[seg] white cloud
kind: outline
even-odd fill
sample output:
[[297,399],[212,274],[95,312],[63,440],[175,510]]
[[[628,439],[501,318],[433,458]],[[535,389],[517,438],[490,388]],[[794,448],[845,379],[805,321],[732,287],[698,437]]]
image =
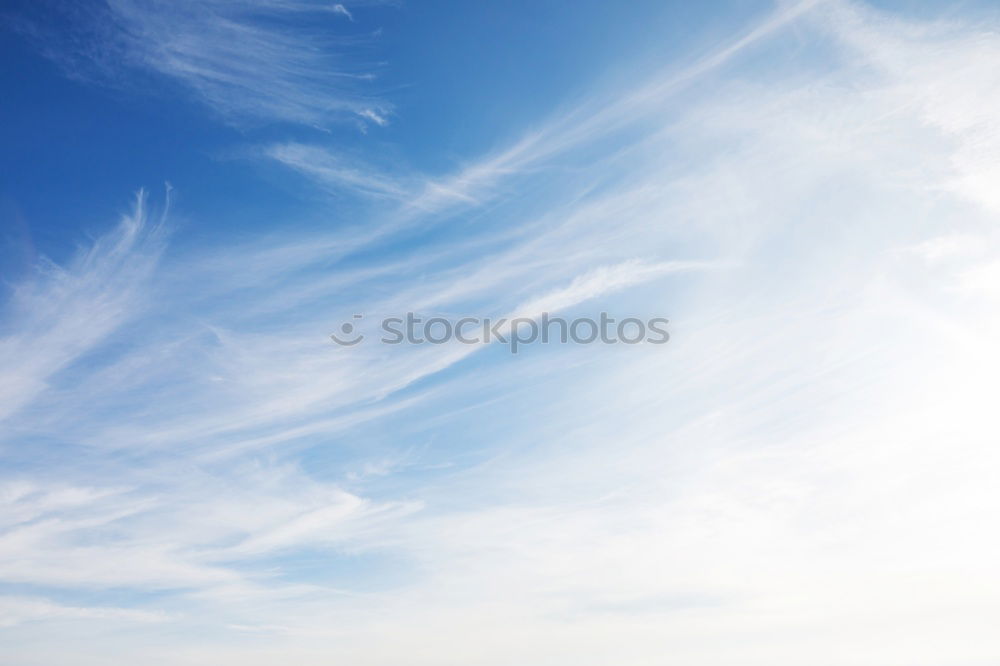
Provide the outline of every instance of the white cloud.
[[[83,351],[59,355],[68,334],[46,343],[36,373],[27,334],[13,334],[20,386],[52,385],[58,406],[34,391],[10,417],[13,427],[59,441],[62,451],[86,443],[85,469],[54,457],[47,471],[23,470],[5,486],[0,578],[18,584],[160,591],[174,629],[193,637],[157,653],[165,663],[421,663],[660,664],[665,653],[686,664],[980,663],[995,653],[998,537],[984,528],[998,511],[995,406],[1000,363],[992,314],[933,285],[933,269],[978,289],[996,280],[995,208],[989,195],[954,183],[988,182],[991,156],[989,99],[979,88],[1000,60],[969,27],[911,29],[851,4],[833,3],[813,15],[794,5],[688,70],[658,73],[635,91],[597,96],[511,147],[448,176],[374,175],[322,150],[290,143],[275,149],[280,159],[329,187],[355,189],[386,203],[363,222],[373,228],[228,244],[207,258],[178,254],[158,270],[158,318],[133,320],[129,346],[103,350],[102,364],[71,377],[55,376]],[[569,347],[518,357],[470,353],[469,347],[334,349],[325,333],[353,312],[536,313],[605,302],[659,312],[673,320],[672,343],[660,349]],[[152,253],[141,243],[120,244],[121,231],[102,240],[70,274],[109,276],[69,291],[60,313],[91,312],[79,304],[120,302],[78,349],[96,350],[116,323],[143,312],[122,294],[121,275],[146,274]],[[738,58],[784,37],[823,40],[831,49],[777,73]],[[44,281],[22,293],[17,331],[75,328],[43,307],[58,290]],[[142,659],[151,635],[138,630],[97,650],[111,659]],[[631,131],[609,151],[599,142],[625,126]],[[25,633],[14,644],[44,645]]]
[[672,272],[704,268],[705,264],[694,262],[660,262],[652,265],[634,259],[617,265],[598,267],[574,279],[570,285],[558,289],[520,305],[515,309],[513,317],[524,317],[535,318],[546,312],[556,312],[608,293],[644,282],[659,276]]
[[351,13],[343,4],[337,3],[332,6],[331,10],[333,13],[340,14],[346,17],[353,22],[353,16]]
[[144,193],[139,193],[133,214],[124,217],[117,229],[78,254],[69,266],[64,268],[48,262],[41,265],[33,279],[16,287],[9,306],[13,314],[13,322],[0,340],[0,367],[6,379],[0,391],[0,420],[13,414],[45,390],[50,377],[93,348],[143,308],[142,289],[156,265],[162,246],[162,228],[148,221]]
[[67,18],[63,31],[47,35],[38,26],[26,28],[43,42],[43,49],[75,75],[116,85],[135,83],[136,72],[154,73],[180,84],[224,119],[240,124],[281,121],[322,127],[354,117],[383,125],[391,105],[370,92],[368,85],[375,73],[376,63],[364,63],[361,54],[366,35],[336,33],[336,24],[324,24],[324,15],[352,16],[346,6],[321,0],[200,0],[178,3],[165,0],[109,0],[104,7],[87,12],[66,6]]
[[163,622],[166,618],[164,614],[121,608],[75,607],[56,604],[44,599],[5,596],[0,598],[0,628],[10,627],[30,621],[75,620],[84,620],[142,622]]

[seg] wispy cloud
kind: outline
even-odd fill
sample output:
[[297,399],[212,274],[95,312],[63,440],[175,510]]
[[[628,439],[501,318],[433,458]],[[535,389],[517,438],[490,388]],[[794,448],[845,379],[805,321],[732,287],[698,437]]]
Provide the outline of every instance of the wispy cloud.
[[0,367],[6,379],[0,393],[0,420],[14,413],[45,390],[50,377],[102,342],[122,324],[138,314],[145,306],[142,291],[154,269],[163,247],[163,225],[148,221],[145,193],[139,193],[133,213],[123,218],[117,229],[81,251],[68,266],[62,267],[47,261],[40,265],[34,278],[17,286],[6,308],[11,323],[0,340]]
[[340,159],[330,152],[314,146],[295,143],[288,143],[269,146],[263,150],[266,156],[288,167],[301,172],[335,191],[346,191],[352,193],[398,200],[404,197],[406,191],[403,185],[395,181],[391,176],[377,173],[372,167],[358,164],[357,159]]
[[343,4],[337,3],[332,6],[331,11],[337,14],[340,14],[346,17],[353,22],[353,16],[351,13]]
[[570,285],[560,288],[522,304],[515,309],[516,316],[536,317],[545,312],[556,312],[619,289],[623,289],[668,273],[707,267],[699,262],[661,262],[654,265],[635,260],[631,260],[617,265],[598,267],[574,279]]
[[182,86],[223,118],[240,124],[280,121],[320,127],[350,119],[384,125],[392,107],[373,90],[371,83],[378,71],[377,58],[365,58],[372,39],[371,33],[345,32],[335,16],[352,16],[345,5],[316,0],[199,0],[177,3],[164,0],[111,0],[90,10],[60,5],[59,11],[70,14],[59,32],[50,32],[36,24],[24,24],[24,29],[34,35],[48,53],[74,75],[113,85],[149,85],[140,75],[154,73]]
[[158,622],[166,619],[165,614],[148,612],[124,608],[73,607],[54,603],[44,599],[25,597],[0,597],[0,628],[13,626],[32,621],[87,620],[141,622]]

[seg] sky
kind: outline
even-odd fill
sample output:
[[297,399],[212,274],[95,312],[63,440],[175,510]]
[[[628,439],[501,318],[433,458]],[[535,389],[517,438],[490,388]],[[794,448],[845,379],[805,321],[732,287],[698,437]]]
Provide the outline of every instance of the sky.
[[[1000,659],[999,487],[1000,295],[1000,16],[994,2],[820,0],[442,3],[302,0],[9,0],[0,6],[0,655],[3,665],[389,665],[984,666]],[[669,319],[667,344],[494,343],[382,344],[379,322],[408,314],[445,318]],[[340,346],[330,336],[346,329],[364,339]]]

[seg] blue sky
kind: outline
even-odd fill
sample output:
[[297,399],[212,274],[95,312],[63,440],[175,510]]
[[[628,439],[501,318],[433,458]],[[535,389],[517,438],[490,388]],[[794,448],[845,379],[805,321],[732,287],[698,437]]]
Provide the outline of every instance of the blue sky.
[[[5,4],[0,115],[0,661],[12,664],[663,664],[985,664],[996,658],[1000,544],[990,526],[999,508],[996,416],[1000,282],[998,230],[1000,20],[990,2],[694,2],[334,3],[311,0],[116,0],[72,4],[49,1]],[[514,355],[505,344],[380,345],[378,321],[410,312],[439,317],[662,317],[670,320],[669,344],[529,344]],[[355,321],[364,343],[340,348],[328,335]]]

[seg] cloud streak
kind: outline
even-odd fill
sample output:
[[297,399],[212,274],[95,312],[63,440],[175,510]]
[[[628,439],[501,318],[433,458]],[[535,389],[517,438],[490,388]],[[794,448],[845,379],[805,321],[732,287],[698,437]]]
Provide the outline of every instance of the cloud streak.
[[363,56],[371,39],[371,34],[343,32],[343,17],[352,17],[345,5],[309,0],[199,0],[177,3],[160,0],[110,0],[88,10],[55,4],[57,11],[66,14],[66,26],[56,33],[46,29],[40,21],[22,24],[22,29],[36,38],[47,53],[75,76],[112,85],[143,85],[143,75],[155,74],[179,85],[227,121],[239,124],[281,122],[321,127],[350,120],[384,126],[391,111],[390,104],[371,91],[371,81],[377,74],[377,64]]
[[18,285],[7,304],[9,320],[12,324],[0,341],[0,365],[6,378],[0,398],[0,421],[14,413],[44,391],[50,378],[103,341],[142,308],[141,292],[156,266],[164,243],[162,223],[151,223],[148,219],[145,193],[139,193],[133,212],[123,217],[117,229],[80,252],[66,268],[47,262],[40,265],[34,280]]

